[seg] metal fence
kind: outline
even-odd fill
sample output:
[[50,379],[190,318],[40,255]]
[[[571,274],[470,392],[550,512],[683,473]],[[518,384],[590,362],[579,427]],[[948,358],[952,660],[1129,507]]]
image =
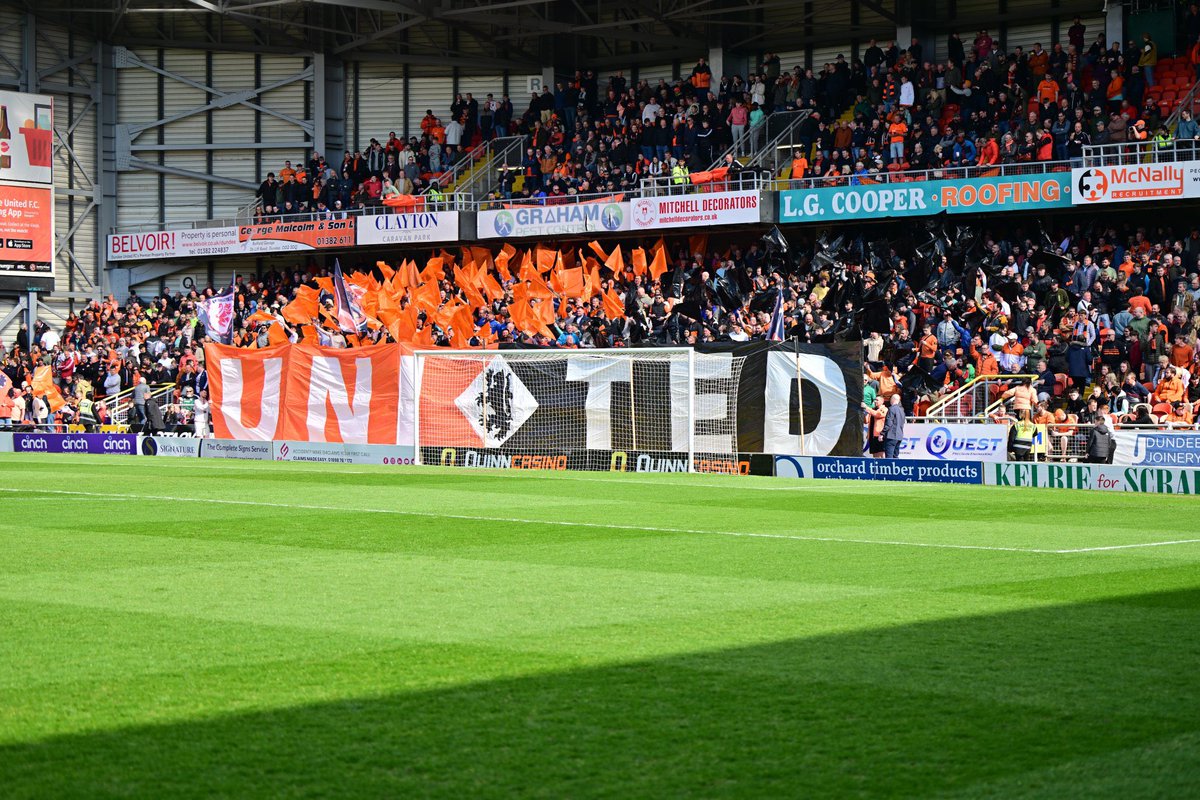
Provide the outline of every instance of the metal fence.
[[1147,141],[1086,146],[1081,166],[1090,167],[1130,166],[1191,161],[1200,159],[1200,140],[1170,140],[1163,142]]

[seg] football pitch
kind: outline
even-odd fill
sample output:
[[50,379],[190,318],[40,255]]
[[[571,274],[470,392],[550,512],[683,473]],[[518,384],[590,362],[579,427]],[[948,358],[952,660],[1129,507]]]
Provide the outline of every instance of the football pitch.
[[1200,541],[1197,498],[984,487],[707,476],[490,471],[9,454],[0,465],[0,798],[212,797],[866,797],[1122,798],[1194,796],[1200,777]]

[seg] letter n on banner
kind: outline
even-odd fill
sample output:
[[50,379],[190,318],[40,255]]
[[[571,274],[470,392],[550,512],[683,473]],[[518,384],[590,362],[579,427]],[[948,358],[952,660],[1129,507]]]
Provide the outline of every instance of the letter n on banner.
[[396,444],[399,393],[400,345],[391,344],[367,348],[343,349],[293,344],[286,384],[281,438],[304,441],[339,442],[361,444]]
[[279,428],[283,383],[287,373],[291,345],[283,344],[256,350],[247,350],[219,344],[207,344],[205,348],[206,369],[208,373],[212,421],[217,438],[266,441],[275,438]]

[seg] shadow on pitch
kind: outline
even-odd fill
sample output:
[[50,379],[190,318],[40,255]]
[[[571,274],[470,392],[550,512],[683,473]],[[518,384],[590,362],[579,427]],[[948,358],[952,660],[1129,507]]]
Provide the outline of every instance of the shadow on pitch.
[[[1099,757],[1115,773],[1133,769],[1115,751],[1145,747],[1196,729],[1200,713],[1200,647],[1196,633],[1200,588],[1101,602],[978,616],[474,684],[158,726],[137,727],[0,748],[0,782],[5,797],[360,796],[382,797],[511,795],[556,797],[793,796],[901,795],[959,791],[1076,759]],[[1186,775],[1146,775],[1163,789]],[[438,668],[432,647],[425,670]]]

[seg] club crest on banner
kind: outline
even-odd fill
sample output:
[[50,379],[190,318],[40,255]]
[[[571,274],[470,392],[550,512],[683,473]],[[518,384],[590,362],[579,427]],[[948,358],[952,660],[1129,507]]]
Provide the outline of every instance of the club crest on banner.
[[487,365],[455,400],[455,404],[467,419],[486,447],[500,447],[532,416],[538,407],[538,402],[502,357],[495,357]]

